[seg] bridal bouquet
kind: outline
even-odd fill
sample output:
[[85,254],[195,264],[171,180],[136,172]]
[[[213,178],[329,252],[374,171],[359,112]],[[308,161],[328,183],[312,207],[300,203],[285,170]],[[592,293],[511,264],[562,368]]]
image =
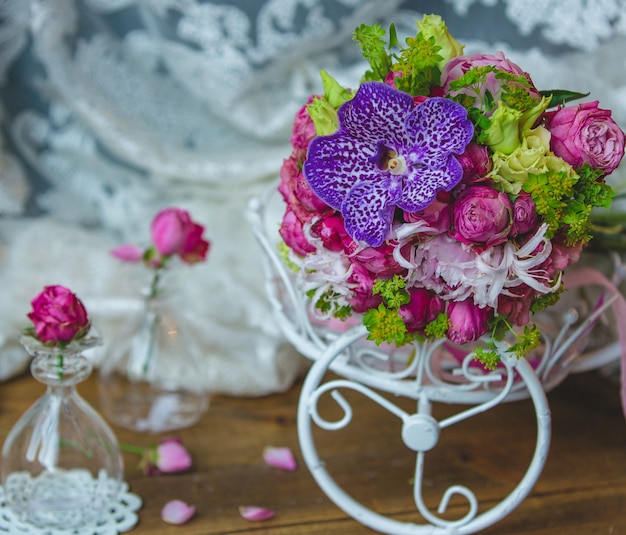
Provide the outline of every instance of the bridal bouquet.
[[501,53],[463,55],[464,47],[451,36],[440,16],[428,15],[417,23],[418,33],[400,44],[392,25],[388,32],[378,25],[358,27],[353,36],[371,66],[356,89],[344,88],[326,72],[322,72],[324,95],[313,95],[295,117],[291,155],[282,165],[279,191],[287,204],[280,230],[285,261],[295,270],[299,288],[310,298],[313,313],[322,320],[360,315],[372,341],[402,345],[411,341],[444,337],[457,344],[486,340],[475,354],[489,369],[497,364],[503,344],[519,358],[539,344],[539,333],[530,316],[558,301],[562,289],[562,270],[576,261],[590,237],[593,207],[609,208],[614,193],[604,180],[618,165],[624,153],[624,133],[597,101],[571,105],[570,101],[586,96],[562,90],[539,91],[528,74]]

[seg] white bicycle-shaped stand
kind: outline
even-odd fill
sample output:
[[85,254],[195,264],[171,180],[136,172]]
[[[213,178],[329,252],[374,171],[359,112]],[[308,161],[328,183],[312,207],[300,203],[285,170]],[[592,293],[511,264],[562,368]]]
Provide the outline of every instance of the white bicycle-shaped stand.
[[[549,333],[543,335],[543,346],[531,365],[527,360],[512,358],[501,348],[502,365],[493,372],[476,367],[471,351],[459,357],[458,350],[452,358],[446,341],[416,343],[410,350],[383,350],[365,341],[367,330],[360,324],[343,333],[337,333],[312,320],[309,301],[294,285],[293,276],[276,253],[276,225],[267,214],[268,200],[252,199],[248,215],[255,234],[266,255],[266,291],[272,306],[274,317],[287,339],[304,355],[313,361],[301,389],[297,421],[300,446],[305,463],[319,486],[336,505],[357,521],[379,532],[398,535],[445,534],[471,534],[494,524],[509,514],[527,497],[543,470],[549,449],[551,428],[550,413],[545,393],[558,384],[570,373],[598,368],[619,358],[622,350],[615,345],[587,354],[578,353],[576,346],[618,298],[618,292],[603,297],[596,307],[581,320],[576,310],[570,308],[560,312],[558,327],[552,325]],[[425,454],[437,446],[441,434],[448,428],[488,410],[503,402],[528,398],[532,399],[537,423],[536,445],[528,468],[515,488],[503,499],[490,509],[480,512],[476,495],[466,486],[452,485],[443,494],[437,513],[430,512],[423,499]],[[330,432],[343,429],[352,421],[352,407],[342,394],[342,390],[354,391],[372,400],[401,421],[401,437],[405,446],[416,454],[413,490],[415,506],[425,523],[402,522],[373,511],[356,500],[335,482],[317,451],[313,432],[314,426]],[[344,416],[332,421],[324,419],[318,411],[318,402],[327,392],[339,406]],[[453,521],[443,517],[451,498],[460,494],[467,502],[467,514]],[[432,403],[458,404],[469,407],[438,422],[431,414]],[[416,410],[410,413],[392,402],[380,392],[416,401]]]

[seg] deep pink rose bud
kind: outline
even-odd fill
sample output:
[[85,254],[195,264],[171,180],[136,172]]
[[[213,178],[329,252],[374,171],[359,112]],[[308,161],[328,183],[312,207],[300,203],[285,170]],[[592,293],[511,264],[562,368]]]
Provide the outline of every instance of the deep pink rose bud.
[[536,207],[531,195],[522,190],[513,203],[513,225],[510,233],[515,236],[533,231],[537,228],[540,222],[540,218],[536,211]]
[[152,241],[158,253],[163,257],[168,257],[178,254],[185,263],[193,263],[205,260],[210,244],[202,236],[205,227],[192,221],[189,213],[185,210],[178,208],[170,207],[162,210],[155,216],[151,224]]
[[190,455],[178,437],[162,439],[157,445],[146,450],[141,463],[144,473],[148,475],[158,475],[166,473],[176,473],[188,470],[192,465],[192,460]]
[[465,151],[459,156],[457,156],[457,160],[461,163],[463,170],[463,181],[468,184],[474,183],[478,181],[484,181],[486,176],[492,169],[492,161],[489,155],[488,148],[484,145],[480,145],[474,142],[470,142],[466,147]]
[[506,240],[512,225],[512,205],[509,198],[506,194],[488,186],[470,186],[459,195],[453,206],[453,227],[450,233],[451,236],[461,242],[489,247],[502,243]]
[[563,107],[552,115],[548,125],[551,135],[551,147],[553,152],[575,168],[579,167],[584,163],[588,163],[591,167],[604,170],[606,174],[611,173],[619,164],[624,154],[625,137],[624,133],[611,117],[611,111],[598,108],[598,102],[594,101],[572,106]]
[[90,323],[86,309],[80,300],[68,289],[59,285],[45,286],[42,292],[31,301],[32,311],[27,316],[33,323],[36,337],[40,342],[52,345],[67,343],[86,334],[89,329]]
[[444,301],[437,295],[424,288],[409,288],[410,302],[400,307],[399,314],[406,325],[408,332],[422,332],[426,325],[436,319],[440,313],[444,312]]
[[449,317],[450,323],[447,333],[447,337],[453,342],[459,344],[465,344],[476,340],[486,333],[488,328],[488,321],[492,315],[493,311],[490,307],[485,307],[481,308],[473,302],[471,297],[463,301],[457,302],[453,301],[448,304],[447,312]]
[[314,100],[315,96],[313,94],[296,114],[294,120],[291,138],[291,144],[296,149],[306,149],[312,138],[315,137],[315,129],[314,124],[307,110],[308,105]]

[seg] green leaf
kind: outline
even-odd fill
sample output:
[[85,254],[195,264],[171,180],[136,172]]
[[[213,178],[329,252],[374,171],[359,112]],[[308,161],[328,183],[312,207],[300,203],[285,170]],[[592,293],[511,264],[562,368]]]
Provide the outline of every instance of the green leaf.
[[575,100],[589,96],[590,93],[582,93],[566,90],[555,89],[553,90],[542,90],[538,92],[543,96],[548,97],[552,97],[551,103],[550,107],[554,107],[565,104],[570,101]]

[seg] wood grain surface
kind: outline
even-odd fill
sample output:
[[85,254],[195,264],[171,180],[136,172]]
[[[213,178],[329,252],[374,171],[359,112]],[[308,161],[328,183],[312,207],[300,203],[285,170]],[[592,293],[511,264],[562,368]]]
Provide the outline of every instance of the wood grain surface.
[[[300,384],[287,392],[254,399],[213,396],[209,410],[198,424],[177,433],[191,452],[195,463],[188,473],[147,477],[137,469],[138,456],[125,453],[126,478],[132,492],[144,499],[137,525],[131,533],[158,535],[266,534],[283,535],[352,535],[376,533],[345,514],[321,491],[303,462],[298,443],[296,415]],[[570,376],[547,396],[552,414],[552,441],[546,466],[529,496],[509,515],[481,533],[492,534],[562,535],[626,534],[626,426],[619,401],[617,384],[593,372]],[[427,504],[434,512],[445,489],[454,484],[467,485],[478,497],[480,512],[494,506],[517,485],[531,459],[536,437],[535,415],[530,400],[507,403],[473,419],[442,430],[439,444],[426,456],[424,495]],[[346,396],[354,406],[355,418],[346,431],[314,432],[318,451],[336,482],[357,500],[376,512],[403,522],[425,523],[414,507],[411,488],[416,456],[401,443],[399,420],[359,394]],[[27,375],[0,385],[0,442],[27,407],[43,392],[43,387]],[[184,526],[169,526],[160,519],[160,508],[170,499],[180,499],[197,506],[197,515]],[[265,465],[261,454],[267,445],[291,447],[300,465],[296,472],[284,472]],[[239,505],[258,505],[274,509],[277,515],[270,521],[248,522],[237,513]],[[120,441],[145,447],[164,435],[139,434],[113,426]],[[97,408],[97,374],[78,387],[82,395]],[[465,515],[466,507],[461,498],[454,498],[444,517],[454,519]],[[434,415],[438,418],[458,412],[458,406],[434,405]],[[337,413],[337,408],[330,399],[322,409],[329,417]],[[396,399],[409,411],[413,402]]]

